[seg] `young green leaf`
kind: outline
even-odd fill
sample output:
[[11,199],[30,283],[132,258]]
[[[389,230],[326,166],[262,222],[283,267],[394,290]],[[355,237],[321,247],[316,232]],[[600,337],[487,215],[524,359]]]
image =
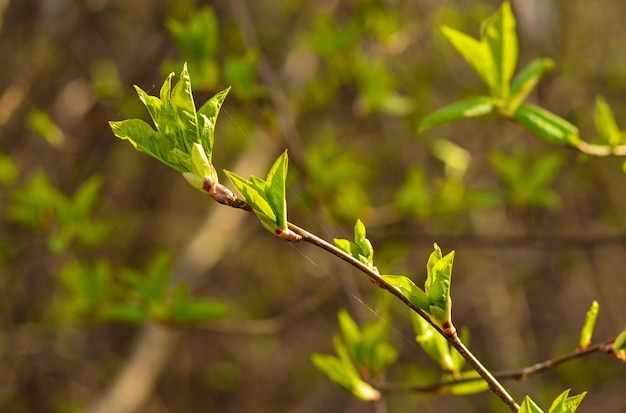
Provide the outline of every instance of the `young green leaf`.
[[345,309],[340,309],[338,314],[338,318],[339,324],[346,347],[352,358],[355,359],[358,352],[359,343],[361,342],[362,338],[362,333],[357,325]]
[[197,111],[193,99],[190,77],[185,63],[177,84],[172,88],[173,72],[168,76],[160,91],[160,97],[150,96],[139,87],[134,86],[141,100],[147,108],[157,130],[156,131],[142,120],[136,119],[108,122],[117,138],[127,140],[138,150],[148,154],[183,174],[189,183],[197,189],[204,191],[202,184],[206,178],[212,183],[218,183],[217,173],[211,162],[216,118],[229,88],[215,95]]
[[299,241],[302,237],[288,229],[285,182],[288,162],[287,151],[284,151],[275,162],[268,173],[265,180],[257,177],[253,176],[248,180],[230,171],[224,171],[235,187],[240,193],[246,202],[252,209],[266,229],[278,236],[284,239],[292,241]]
[[512,13],[510,3],[506,0],[497,12],[488,19],[484,26],[484,32],[480,42],[485,44],[490,58],[486,60],[492,62],[493,67],[487,69],[486,77],[491,80],[490,84],[492,92],[492,96],[504,99],[509,99],[510,81],[516,67],[518,55],[518,41],[515,29],[516,24],[515,19]]
[[495,102],[494,98],[482,96],[461,101],[451,104],[439,109],[423,118],[420,122],[418,129],[420,133],[431,127],[438,125],[452,122],[462,118],[469,118],[482,116],[492,112],[495,106]]
[[366,237],[366,229],[364,224],[358,219],[357,219],[354,230],[354,236],[355,242],[343,239],[334,239],[334,242],[337,247],[343,251],[349,254],[354,258],[367,265],[373,268],[373,257],[374,253],[373,248],[370,242]]
[[537,406],[537,404],[528,396],[526,396],[523,401],[518,412],[519,413],[544,413],[542,409]]
[[553,60],[546,58],[542,58],[538,59],[535,59],[516,75],[511,84],[510,97],[507,103],[506,109],[509,116],[515,113],[520,104],[525,100],[528,95],[536,85],[547,70],[553,69],[555,65]]
[[411,319],[414,330],[416,334],[416,341],[419,345],[445,372],[455,374],[459,372],[453,361],[448,343],[444,337],[440,334],[425,320],[413,312],[411,312]]
[[425,292],[421,289],[412,281],[408,277],[399,275],[381,275],[382,279],[390,284],[400,291],[415,307],[427,312],[429,311],[430,303]]
[[582,350],[587,348],[590,344],[595,324],[599,311],[599,303],[594,300],[591,306],[586,315],[579,342],[578,349]]
[[463,57],[470,65],[484,82],[491,86],[492,82],[492,66],[491,57],[485,44],[481,41],[475,39],[461,32],[444,25],[440,28],[443,35]]
[[612,111],[605,99],[599,95],[596,99],[596,104],[594,122],[595,120],[595,126],[600,138],[601,142],[608,145],[615,146],[620,144],[623,136],[616,122]]
[[626,362],[626,327],[616,338],[612,346],[617,358],[625,362]]
[[570,389],[566,390],[557,397],[552,404],[549,410],[549,413],[575,413],[582,400],[585,396],[587,392],[584,392],[575,396],[569,396]]
[[538,106],[527,104],[521,104],[515,114],[515,119],[526,129],[532,134],[541,139],[551,143],[564,145],[568,144],[576,146],[580,140],[578,128],[564,119]]
[[314,353],[311,357],[312,361],[317,368],[325,374],[338,386],[349,393],[362,400],[369,401],[379,400],[381,396],[379,392],[370,385],[361,379],[358,372],[350,359],[348,350],[339,338],[335,337],[333,341],[338,357]]
[[443,257],[440,249],[437,244],[434,244],[434,250],[427,263],[427,270],[428,274],[424,290],[428,297],[430,304],[429,312],[436,323],[440,326],[451,322],[451,307],[450,286],[454,256],[454,250]]

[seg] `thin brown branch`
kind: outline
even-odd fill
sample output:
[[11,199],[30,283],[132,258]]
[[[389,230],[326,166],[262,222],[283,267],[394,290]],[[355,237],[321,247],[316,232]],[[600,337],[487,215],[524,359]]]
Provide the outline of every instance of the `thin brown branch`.
[[[499,380],[508,380],[523,381],[533,376],[554,368],[563,363],[595,353],[614,354],[611,345],[614,341],[613,339],[588,347],[582,350],[577,350],[557,358],[544,361],[521,369],[496,372],[492,373],[494,377]],[[377,389],[385,392],[396,391],[407,391],[421,393],[435,393],[444,394],[449,393],[453,385],[481,380],[481,377],[470,377],[456,380],[443,381],[423,386],[407,386],[392,384],[377,387]]]

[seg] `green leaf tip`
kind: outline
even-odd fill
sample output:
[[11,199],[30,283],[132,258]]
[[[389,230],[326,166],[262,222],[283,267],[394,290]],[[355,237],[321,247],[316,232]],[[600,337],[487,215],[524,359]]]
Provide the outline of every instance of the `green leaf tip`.
[[354,242],[344,239],[334,239],[334,242],[337,247],[347,253],[360,262],[372,268],[374,268],[373,260],[374,252],[372,245],[366,237],[366,230],[365,226],[361,220],[357,219],[354,229]]
[[443,26],[441,30],[444,36],[470,65],[488,86],[493,97],[504,99],[508,99],[510,94],[510,81],[516,67],[518,55],[518,39],[515,31],[516,23],[509,1],[505,1],[493,15],[485,21],[480,39],[475,39],[459,31]]
[[450,294],[452,270],[455,252],[453,251],[444,256],[439,246],[435,242],[434,249],[429,258],[427,264],[427,277],[424,290],[428,298],[430,306],[427,312],[431,315],[433,321],[445,330],[447,326],[451,326],[451,306],[452,306]]
[[581,350],[585,349],[590,346],[592,336],[596,321],[599,311],[599,303],[594,300],[591,306],[586,315],[579,342],[578,349]]
[[586,394],[586,392],[584,392],[574,396],[569,396],[570,389],[563,392],[555,399],[550,408],[548,412],[551,413],[575,413],[578,407],[582,401]]
[[620,130],[615,119],[612,111],[606,100],[601,96],[596,97],[596,103],[594,119],[596,129],[602,144],[613,146],[619,145],[623,139],[623,134]]
[[159,97],[149,95],[139,87],[135,86],[140,99],[146,107],[154,124],[156,131],[144,121],[136,119],[109,122],[112,131],[118,138],[129,141],[138,151],[146,153],[183,174],[186,180],[195,188],[202,191],[206,179],[212,185],[218,182],[217,172],[212,164],[212,155],[216,120],[220,109],[230,88],[224,90],[216,94],[197,111],[193,98],[190,76],[185,63],[177,83],[172,88],[172,80],[175,74],[170,72],[160,90]]
[[265,180],[257,177],[253,176],[248,180],[230,171],[225,170],[224,172],[239,192],[266,229],[283,239],[293,242],[301,241],[302,237],[298,234],[288,228],[286,197],[286,179],[288,168],[288,157],[286,149],[278,158],[270,169]]

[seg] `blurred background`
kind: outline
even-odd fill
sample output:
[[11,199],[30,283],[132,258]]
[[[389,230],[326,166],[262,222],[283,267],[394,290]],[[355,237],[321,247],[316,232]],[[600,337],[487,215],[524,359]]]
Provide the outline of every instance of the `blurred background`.
[[[420,118],[446,104],[486,92],[483,84],[437,30],[443,24],[479,37],[480,23],[499,6],[500,1],[296,0],[267,1],[121,0],[0,0],[0,410],[6,412],[382,412],[386,408],[356,401],[333,386],[310,362],[311,352],[332,353],[332,336],[338,334],[337,309],[346,308],[359,323],[383,318],[390,324],[389,340],[401,353],[385,379],[390,383],[429,384],[442,374],[416,345],[406,308],[384,298],[355,269],[307,245],[290,245],[269,234],[253,216],[215,204],[185,183],[179,174],[113,136],[107,121],[149,117],[132,84],[156,96],[166,75],[188,63],[197,105],[228,86],[232,86],[217,123],[213,161],[218,168],[262,176],[285,147],[290,155],[288,199],[290,220],[326,239],[351,238],[356,217],[365,222],[381,273],[409,275],[421,286],[433,242],[456,253],[452,292],[454,324],[469,327],[473,352],[493,371],[521,368],[575,350],[586,310],[594,299],[601,303],[594,343],[612,338],[626,326],[626,191],[621,159],[584,157],[574,151],[540,142],[517,126],[498,119],[466,120],[417,134]],[[538,56],[554,58],[556,65],[529,99],[575,123],[586,140],[594,140],[593,114],[595,97],[602,94],[613,107],[618,123],[626,124],[626,5],[621,1],[513,0],[520,40],[519,68]],[[75,283],[120,282],[115,276],[148,268],[155,255],[169,253],[172,282],[187,286],[190,296],[217,299],[228,309],[216,321],[185,328],[103,317]],[[528,394],[545,408],[562,390],[589,391],[581,411],[626,412],[624,364],[596,353],[520,383],[504,383],[518,401]],[[501,402],[487,392],[467,397],[431,396],[391,392],[384,401],[389,412],[469,412],[506,411]]]

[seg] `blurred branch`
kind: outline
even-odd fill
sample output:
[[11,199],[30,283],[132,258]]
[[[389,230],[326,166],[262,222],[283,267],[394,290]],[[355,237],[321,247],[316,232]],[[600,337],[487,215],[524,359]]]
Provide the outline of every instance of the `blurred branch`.
[[431,245],[434,238],[440,243],[448,245],[452,244],[461,245],[465,248],[484,249],[492,248],[499,249],[532,248],[543,249],[554,249],[566,247],[573,248],[584,248],[626,244],[626,234],[596,235],[557,235],[551,234],[508,236],[481,236],[471,235],[453,236],[442,234],[426,234],[415,231],[407,231],[395,233],[391,231],[385,232],[385,236],[377,238],[380,242],[390,239],[396,240],[400,239],[407,240],[418,244]]
[[[86,411],[90,413],[131,413],[136,411],[149,399],[155,384],[171,354],[179,334],[178,330],[158,325],[146,325],[140,333],[131,354],[110,386]],[[213,268],[222,258],[225,253],[239,238],[240,229],[243,224],[245,214],[232,214],[228,208],[213,208],[199,231],[186,247],[179,261],[173,270],[172,279],[176,282],[185,282],[191,287],[198,284],[205,274]],[[262,169],[271,163],[274,148],[266,143],[266,139],[258,138],[243,153],[234,167],[235,170],[245,167]]]
[[198,329],[220,333],[233,334],[247,334],[252,335],[271,334],[275,334],[292,325],[295,321],[316,309],[339,290],[338,285],[332,278],[325,283],[312,294],[308,295],[303,300],[298,300],[296,304],[288,310],[274,317],[265,320],[239,321],[226,321],[222,323],[215,323],[199,326],[193,326],[189,329]]
[[[534,375],[542,373],[568,361],[586,356],[590,354],[598,352],[608,354],[614,354],[613,350],[611,346],[615,339],[612,339],[586,348],[582,350],[577,350],[563,356],[554,359],[550,359],[521,369],[498,372],[494,372],[493,376],[500,380],[510,380],[523,381]],[[449,394],[453,385],[481,380],[483,379],[479,377],[471,377],[453,381],[444,381],[424,386],[407,386],[395,384],[390,384],[376,387],[379,390],[388,392],[395,391],[407,391],[421,393],[430,393]]]

